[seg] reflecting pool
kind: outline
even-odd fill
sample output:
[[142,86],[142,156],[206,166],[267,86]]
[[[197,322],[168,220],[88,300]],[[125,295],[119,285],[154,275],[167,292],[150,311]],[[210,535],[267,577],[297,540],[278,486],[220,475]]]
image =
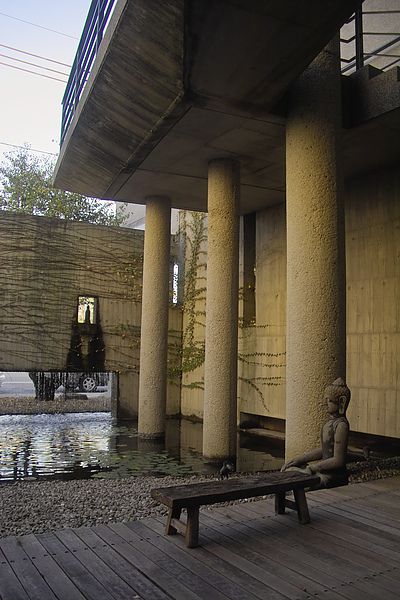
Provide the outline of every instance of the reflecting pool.
[[[118,424],[109,413],[48,414],[0,416],[0,482],[42,479],[114,478],[143,475],[181,475],[216,472],[216,467],[203,462],[201,451],[202,443],[202,425],[185,420],[167,420],[166,441],[157,442],[140,439],[137,435],[137,422]],[[278,469],[283,463],[283,443],[241,434],[238,438],[237,470],[242,472]]]

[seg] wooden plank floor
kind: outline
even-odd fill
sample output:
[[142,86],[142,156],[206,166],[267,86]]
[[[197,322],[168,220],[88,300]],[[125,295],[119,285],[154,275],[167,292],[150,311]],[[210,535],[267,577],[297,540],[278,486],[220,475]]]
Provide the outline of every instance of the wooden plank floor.
[[200,512],[200,548],[186,549],[182,535],[164,536],[165,519],[148,518],[133,522],[0,539],[0,600],[227,600],[300,600],[314,598],[330,600],[400,600],[400,476],[390,479],[307,493],[312,523],[302,526],[293,511],[279,516],[274,515],[273,499],[218,507]]

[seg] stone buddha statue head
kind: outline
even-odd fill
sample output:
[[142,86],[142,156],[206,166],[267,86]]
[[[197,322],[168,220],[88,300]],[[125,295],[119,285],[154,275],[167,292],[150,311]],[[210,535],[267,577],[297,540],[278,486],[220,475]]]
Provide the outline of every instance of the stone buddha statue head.
[[345,416],[350,399],[350,390],[342,378],[338,378],[331,384],[326,387],[324,397],[327,403],[328,412],[333,416]]

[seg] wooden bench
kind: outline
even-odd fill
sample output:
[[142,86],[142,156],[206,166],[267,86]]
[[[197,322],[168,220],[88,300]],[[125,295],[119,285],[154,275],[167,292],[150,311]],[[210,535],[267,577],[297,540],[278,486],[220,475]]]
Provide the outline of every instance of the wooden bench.
[[[216,480],[199,483],[153,489],[151,493],[152,498],[170,508],[166,526],[166,534],[174,534],[178,531],[184,534],[187,547],[192,548],[198,546],[199,518],[199,506],[265,495],[275,494],[275,512],[283,515],[286,507],[296,510],[300,523],[305,524],[309,522],[310,518],[305,493],[305,488],[316,484],[319,480],[318,476],[292,472],[276,472],[263,475],[229,479],[222,481]],[[180,520],[181,512],[183,508],[187,509],[187,523]],[[293,491],[294,501],[286,498],[286,492]]]

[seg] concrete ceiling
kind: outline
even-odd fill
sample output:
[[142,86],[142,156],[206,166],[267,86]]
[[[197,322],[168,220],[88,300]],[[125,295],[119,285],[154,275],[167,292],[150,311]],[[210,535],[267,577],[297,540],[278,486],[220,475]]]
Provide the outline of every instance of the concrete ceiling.
[[[144,203],[149,193],[157,195],[170,195],[175,208],[206,211],[208,161],[212,158],[231,156],[241,160],[241,207],[244,214],[284,202],[286,182],[285,165],[285,120],[270,114],[270,121],[266,121],[235,117],[210,110],[193,108],[181,119],[182,127],[177,126],[159,144],[133,173],[123,172],[115,180],[112,188],[106,194],[108,198],[124,202]],[[343,131],[344,171],[346,179],[355,178],[389,165],[399,163],[400,157],[400,108]],[[215,137],[211,139],[202,132],[213,130]],[[236,151],[239,145],[241,152]]]
[[207,164],[212,159],[232,156],[240,159],[242,167],[242,209],[245,213],[285,201],[285,118],[271,114],[272,109],[283,96],[293,80],[298,77],[360,3],[356,0],[336,0],[327,3],[314,0],[267,1],[255,0],[153,0],[119,0],[77,110],[62,147],[54,178],[55,186],[88,195],[142,204],[148,195],[169,195],[175,208],[206,210],[207,194]]
[[285,126],[284,119],[270,116],[269,120],[251,119],[208,109],[190,108],[169,133],[158,144],[133,173],[122,172],[105,195],[120,201],[143,203],[150,190],[154,194],[171,194],[174,207],[195,210],[206,210],[208,162],[212,159],[232,156],[241,160],[242,204],[246,206],[246,212],[252,212],[267,202],[274,204],[284,201],[285,175]]

